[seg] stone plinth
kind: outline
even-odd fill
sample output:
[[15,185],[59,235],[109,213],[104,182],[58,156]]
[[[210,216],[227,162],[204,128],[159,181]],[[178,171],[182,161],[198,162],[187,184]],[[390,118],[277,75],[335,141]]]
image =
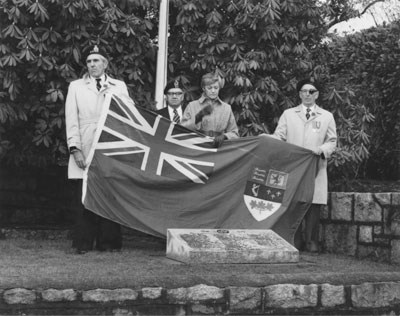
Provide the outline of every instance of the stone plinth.
[[230,230],[224,229],[168,229],[167,234],[167,247],[166,256],[171,259],[186,263],[191,263],[195,264],[200,263],[293,263],[299,261],[299,253],[297,249],[271,230],[244,230],[234,229]]

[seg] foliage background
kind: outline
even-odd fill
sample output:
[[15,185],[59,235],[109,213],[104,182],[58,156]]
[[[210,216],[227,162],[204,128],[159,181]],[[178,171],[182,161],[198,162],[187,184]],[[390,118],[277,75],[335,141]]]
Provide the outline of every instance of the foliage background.
[[[232,105],[242,136],[255,135],[264,132],[272,132],[282,111],[297,104],[298,100],[295,85],[303,76],[312,76],[322,83],[323,89],[319,104],[334,113],[339,133],[339,149],[330,163],[331,174],[334,179],[371,178],[399,179],[399,136],[398,103],[399,69],[396,63],[399,58],[399,22],[342,38],[328,35],[330,25],[355,14],[344,0],[326,1],[308,0],[302,1],[254,0],[170,0],[170,23],[168,79],[180,78],[187,87],[187,102],[199,96],[199,78],[206,72],[213,71],[223,76],[225,85],[220,95]],[[139,105],[154,109],[154,101],[158,24],[158,0],[92,0],[0,0],[0,77],[2,84],[0,95],[0,158],[2,164],[22,168],[38,167],[47,168],[65,164],[68,155],[65,141],[64,104],[69,82],[81,76],[84,68],[84,57],[89,48],[98,43],[108,51],[111,61],[110,75],[126,81],[132,98]]]
[[[331,85],[334,89],[331,102],[336,103],[334,110],[341,136],[341,148],[351,154],[358,159],[357,163],[345,165],[341,167],[345,173],[361,178],[395,180],[400,178],[400,110],[400,23],[397,21],[387,26],[369,29],[362,32],[344,37],[333,37],[331,43],[318,52],[321,63],[325,61],[329,70],[328,74]],[[348,103],[343,97],[349,95],[352,103]],[[335,94],[340,91],[340,97]]]

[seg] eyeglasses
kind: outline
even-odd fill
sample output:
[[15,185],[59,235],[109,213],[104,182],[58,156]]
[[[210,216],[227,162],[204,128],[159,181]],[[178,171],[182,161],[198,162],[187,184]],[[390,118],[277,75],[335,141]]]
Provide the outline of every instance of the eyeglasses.
[[311,90],[304,89],[299,91],[304,94],[308,92],[311,96],[312,95],[317,92],[318,92],[318,90],[310,89]]
[[170,96],[180,96],[184,93],[180,92],[168,92],[167,95]]

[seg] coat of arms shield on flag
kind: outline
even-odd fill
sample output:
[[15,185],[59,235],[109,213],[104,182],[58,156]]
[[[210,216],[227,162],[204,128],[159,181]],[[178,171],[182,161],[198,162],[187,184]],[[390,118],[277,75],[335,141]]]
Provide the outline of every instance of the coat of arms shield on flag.
[[267,170],[259,167],[254,167],[249,180],[247,181],[244,194],[244,200],[248,209],[254,218],[258,221],[263,221],[272,215],[281,207],[286,188],[287,179],[289,175],[283,172],[271,169]]

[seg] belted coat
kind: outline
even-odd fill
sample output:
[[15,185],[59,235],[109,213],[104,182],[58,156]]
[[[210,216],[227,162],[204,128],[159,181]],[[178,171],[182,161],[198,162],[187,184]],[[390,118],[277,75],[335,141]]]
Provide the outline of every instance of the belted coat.
[[333,115],[329,111],[325,110],[318,106],[315,107],[315,111],[308,121],[302,109],[302,105],[285,110],[281,116],[275,131],[272,136],[276,138],[308,149],[315,150],[319,148],[324,155],[326,159],[320,159],[318,166],[318,170],[315,182],[313,201],[316,204],[327,204],[328,185],[327,168],[327,161],[335,150],[337,145],[337,134],[335,121]]
[[[108,75],[99,92],[94,81],[87,74],[82,78],[71,82],[69,87],[65,105],[66,131],[68,148],[75,147],[81,150],[86,160],[92,145],[100,116],[102,112],[106,93],[114,93],[118,95],[124,95],[129,96],[126,84],[122,81],[111,78]],[[78,179],[83,178],[83,170],[76,165],[73,155],[70,155],[68,167],[68,178],[73,179]]]

